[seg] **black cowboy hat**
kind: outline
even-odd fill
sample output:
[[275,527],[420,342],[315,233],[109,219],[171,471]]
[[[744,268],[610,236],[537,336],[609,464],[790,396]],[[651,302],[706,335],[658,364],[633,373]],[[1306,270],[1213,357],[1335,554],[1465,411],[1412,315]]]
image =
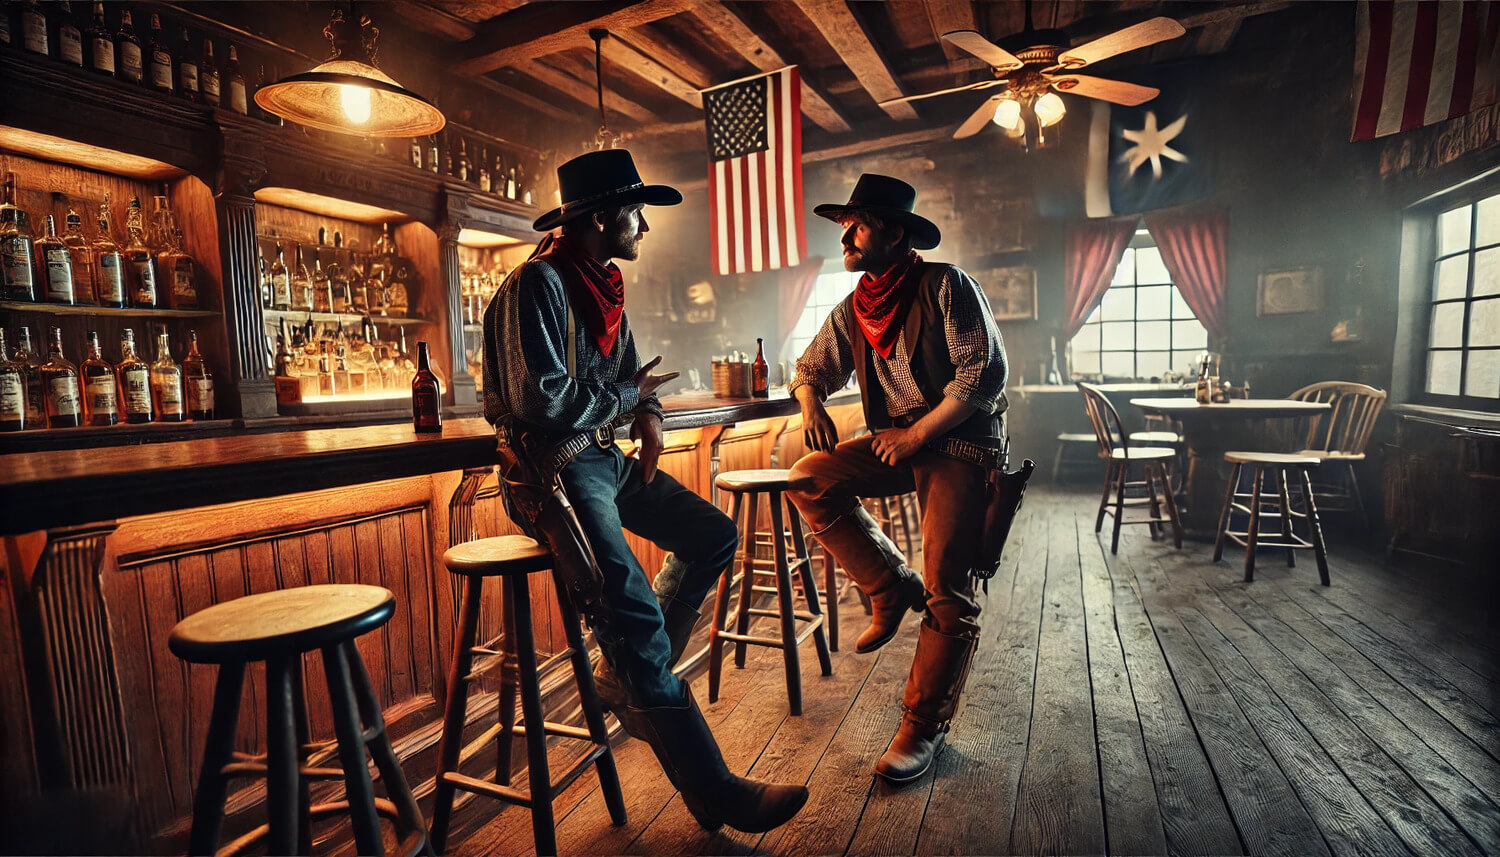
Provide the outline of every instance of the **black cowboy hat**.
[[607,149],[585,153],[560,165],[557,169],[562,205],[544,214],[534,222],[533,228],[544,233],[576,217],[606,208],[623,207],[642,203],[652,205],[675,205],[682,202],[682,194],[672,187],[661,185],[644,185],[629,151],[624,149]]
[[853,213],[866,212],[883,219],[901,224],[912,237],[914,247],[919,250],[933,249],[941,242],[940,229],[932,222],[914,213],[916,191],[911,185],[898,179],[882,175],[866,173],[860,176],[846,204],[822,204],[813,208],[814,214],[836,222]]

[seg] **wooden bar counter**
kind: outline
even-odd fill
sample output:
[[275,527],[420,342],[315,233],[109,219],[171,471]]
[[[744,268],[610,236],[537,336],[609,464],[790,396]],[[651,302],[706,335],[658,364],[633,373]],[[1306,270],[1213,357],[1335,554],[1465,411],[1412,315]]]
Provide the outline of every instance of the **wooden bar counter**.
[[[0,590],[0,672],[0,731],[7,753],[0,784],[9,804],[0,837],[24,851],[180,853],[213,693],[213,670],[180,662],[166,648],[167,634],[179,619],[214,603],[269,589],[321,583],[370,583],[393,590],[400,606],[392,623],[359,641],[412,783],[431,776],[457,597],[437,558],[454,541],[518,531],[506,517],[489,476],[495,451],[493,429],[480,418],[447,420],[441,435],[417,435],[408,424],[267,432],[239,429],[227,435],[152,444],[0,455],[0,524],[8,586]],[[723,440],[726,467],[766,461],[796,403],[783,394],[769,400],[736,400],[691,393],[666,399],[667,447],[660,466],[707,497]],[[565,647],[549,583],[533,588],[538,645],[544,657]],[[239,731],[238,749],[255,753],[263,727],[261,676],[254,673]],[[306,677],[314,741],[332,737],[319,670],[309,669]],[[261,801],[258,783],[231,795],[231,814]],[[631,537],[644,567],[653,574],[662,557],[654,546]],[[500,607],[496,597],[485,604],[482,629],[498,634]],[[494,712],[493,693],[471,703],[471,719]]]

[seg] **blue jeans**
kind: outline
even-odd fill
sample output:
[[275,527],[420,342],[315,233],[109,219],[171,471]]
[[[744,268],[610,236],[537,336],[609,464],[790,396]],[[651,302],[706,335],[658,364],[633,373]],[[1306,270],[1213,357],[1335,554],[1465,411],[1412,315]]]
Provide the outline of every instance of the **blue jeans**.
[[639,461],[625,456],[615,445],[604,451],[591,445],[561,470],[560,479],[592,549],[603,576],[606,614],[595,622],[594,631],[604,653],[629,690],[633,705],[643,708],[685,705],[687,688],[669,671],[670,648],[657,595],[624,536],[624,528],[672,553],[685,565],[681,585],[673,597],[697,610],[736,552],[737,527],[722,511],[659,469],[650,485],[641,481]]

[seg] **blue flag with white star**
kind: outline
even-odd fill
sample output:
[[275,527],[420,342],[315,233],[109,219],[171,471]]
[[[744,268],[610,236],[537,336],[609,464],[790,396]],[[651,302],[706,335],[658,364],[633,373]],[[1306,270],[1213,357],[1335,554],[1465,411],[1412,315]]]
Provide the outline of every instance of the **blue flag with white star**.
[[1134,81],[1159,88],[1159,96],[1135,108],[1094,101],[1090,139],[1086,210],[1090,217],[1140,213],[1184,204],[1208,194],[1212,186],[1205,118],[1200,112],[1194,75],[1180,65]]

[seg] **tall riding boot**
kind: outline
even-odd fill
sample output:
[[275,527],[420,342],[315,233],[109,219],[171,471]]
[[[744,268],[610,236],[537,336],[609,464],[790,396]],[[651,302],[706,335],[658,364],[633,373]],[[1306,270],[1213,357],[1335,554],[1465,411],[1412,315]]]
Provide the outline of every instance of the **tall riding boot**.
[[977,637],[945,635],[924,622],[921,627],[919,639],[903,701],[903,716],[898,732],[876,766],[876,773],[891,782],[902,783],[922,777],[944,745],[947,732],[967,677],[977,643]]
[[[697,608],[675,598],[680,582],[683,563],[673,554],[669,554],[653,585],[662,609],[665,630],[672,648],[667,668],[672,669],[681,660],[701,614]],[[601,657],[594,672],[594,678],[600,699],[605,709],[619,716],[629,700],[626,690],[607,660]]]
[[895,636],[908,609],[922,610],[925,606],[926,596],[921,577],[907,566],[905,559],[894,543],[881,531],[877,522],[863,507],[857,507],[813,535],[836,559],[856,585],[869,597],[872,615],[870,626],[857,638],[855,652],[863,653],[873,652]]
[[672,784],[682,795],[687,808],[702,828],[712,831],[723,825],[748,833],[764,832],[784,824],[796,815],[806,803],[808,792],[805,786],[764,783],[737,776],[728,770],[715,739],[689,690],[684,706],[643,709],[627,706],[623,719],[627,732],[650,745]]

